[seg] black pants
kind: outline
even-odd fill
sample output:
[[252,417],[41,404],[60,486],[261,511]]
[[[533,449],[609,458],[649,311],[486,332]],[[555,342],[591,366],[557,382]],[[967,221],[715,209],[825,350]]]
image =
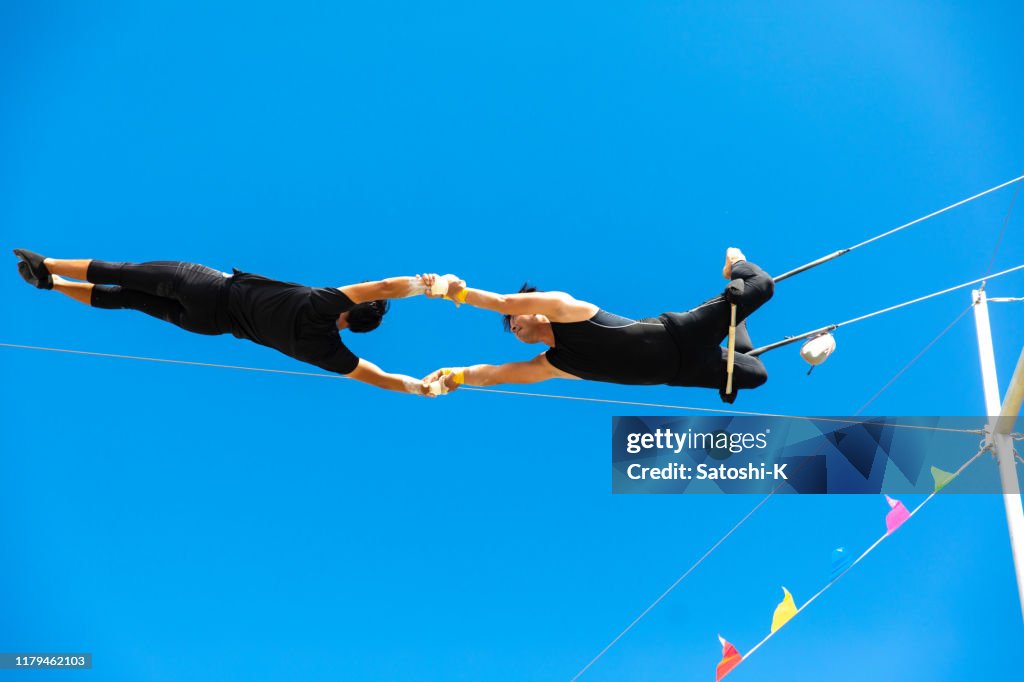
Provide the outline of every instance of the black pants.
[[[727,350],[720,346],[728,334],[731,316],[730,302],[720,300],[683,313],[666,313],[660,316],[683,350],[680,374],[670,385],[724,389],[726,382]],[[735,389],[758,387],[767,381],[767,371],[759,359],[744,353],[753,348],[744,320],[772,297],[774,290],[774,283],[770,275],[753,263],[742,261],[732,265],[732,277],[744,280],[744,291],[737,301],[737,324],[735,346],[733,385]]]
[[171,323],[188,331],[201,334],[214,335],[225,333],[223,300],[228,278],[223,273],[198,264],[173,261],[158,261],[142,263],[115,263],[93,260],[87,270],[87,280],[97,285],[93,290],[91,302],[94,307],[109,309],[133,309]]

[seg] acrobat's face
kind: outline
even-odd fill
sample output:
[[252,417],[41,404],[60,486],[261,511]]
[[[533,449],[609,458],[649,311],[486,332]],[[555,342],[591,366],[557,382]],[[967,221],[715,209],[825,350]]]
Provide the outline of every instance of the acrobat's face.
[[513,315],[510,319],[510,331],[521,341],[528,344],[538,343],[542,341],[544,327],[550,325],[550,321],[546,316],[538,314],[532,314],[530,315]]

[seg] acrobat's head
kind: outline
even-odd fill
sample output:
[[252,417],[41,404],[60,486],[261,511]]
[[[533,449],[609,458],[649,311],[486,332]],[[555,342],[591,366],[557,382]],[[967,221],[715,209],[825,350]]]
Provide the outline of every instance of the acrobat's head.
[[[513,333],[519,341],[529,344],[541,343],[549,337],[550,321],[547,316],[540,314],[503,315],[503,324],[505,331]],[[518,293],[533,293],[538,291],[537,287],[530,286],[528,282],[523,284]]]
[[356,333],[370,332],[379,327],[385,314],[388,312],[390,305],[388,300],[375,300],[359,303],[338,317],[338,329],[347,329]]

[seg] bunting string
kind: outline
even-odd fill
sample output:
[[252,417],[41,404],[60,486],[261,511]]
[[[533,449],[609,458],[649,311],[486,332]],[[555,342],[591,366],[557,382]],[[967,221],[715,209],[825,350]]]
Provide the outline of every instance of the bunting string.
[[[905,516],[900,517],[895,527],[890,526],[886,532],[843,569],[836,574],[829,582],[790,615],[786,622],[803,611],[828,590],[855,566],[863,560],[896,530],[900,526],[914,516],[937,495],[938,490],[930,494],[908,514],[903,507]],[[729,670],[734,669],[747,659],[773,637],[781,626],[773,627],[772,631],[743,655]],[[962,464],[951,476],[955,478],[986,452],[990,450],[990,446],[982,446],[979,451]],[[891,506],[894,502],[901,508],[903,504],[889,498]],[[895,505],[890,514],[898,509]]]
[[[733,534],[767,502],[782,486],[782,483],[763,498],[721,538],[700,557],[678,578],[632,621],[607,645],[570,679],[574,682],[600,659],[670,593],[694,570],[700,565],[729,537]],[[858,408],[854,416],[861,414],[913,365],[969,311],[972,307],[967,307],[917,354],[909,361],[878,391]]]

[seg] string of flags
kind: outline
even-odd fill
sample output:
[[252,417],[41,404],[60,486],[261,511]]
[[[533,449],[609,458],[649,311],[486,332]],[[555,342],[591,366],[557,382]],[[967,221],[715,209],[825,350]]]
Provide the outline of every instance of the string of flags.
[[913,510],[909,510],[900,500],[884,495],[890,511],[885,516],[886,532],[858,556],[854,559],[844,547],[837,547],[831,554],[831,569],[828,583],[798,608],[792,594],[786,587],[782,586],[783,598],[774,610],[769,634],[754,646],[745,654],[741,654],[736,647],[719,634],[718,638],[722,647],[722,658],[716,668],[716,682],[720,682],[725,676],[748,658],[794,617],[808,606],[878,546],[883,541],[891,535],[989,448],[984,447],[954,472],[945,471],[933,466],[931,470],[934,482],[933,492]]

